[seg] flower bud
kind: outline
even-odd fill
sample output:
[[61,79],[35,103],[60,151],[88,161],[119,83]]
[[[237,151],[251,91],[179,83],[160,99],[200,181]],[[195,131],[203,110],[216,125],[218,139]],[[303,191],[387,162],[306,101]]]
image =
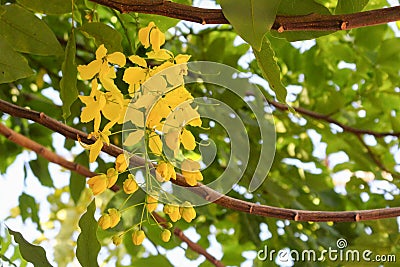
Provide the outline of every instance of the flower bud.
[[123,182],[123,188],[125,193],[127,194],[131,194],[137,191],[139,187],[132,174],[129,174],[127,179]]
[[115,163],[115,169],[120,173],[124,172],[127,168],[128,167],[128,163],[127,159],[126,159],[124,154],[121,154],[117,156]]
[[144,231],[140,230],[135,230],[132,234],[132,240],[134,245],[141,245],[145,237],[145,235]]
[[149,195],[147,195],[146,202],[146,207],[149,212],[153,212],[157,207],[158,203],[158,199],[156,197]]
[[181,218],[180,209],[179,211],[179,206],[172,204],[166,204],[163,209],[164,213],[168,215],[170,217],[171,221],[175,222],[179,220]]
[[180,206],[180,212],[182,217],[185,221],[189,223],[196,217],[196,213],[193,207],[189,202],[185,201],[182,206],[181,208]]
[[121,214],[117,209],[113,208],[109,209],[108,210],[109,215],[110,219],[110,228],[112,228],[116,226],[119,222],[121,218]]
[[116,235],[112,237],[112,241],[115,246],[117,246],[121,244],[122,242],[122,237],[120,235]]
[[167,242],[169,241],[171,236],[171,232],[169,230],[165,229],[164,229],[161,234],[161,237],[162,241]]
[[107,170],[108,186],[106,187],[110,188],[115,184],[118,178],[118,173],[114,168],[110,168]]
[[110,228],[111,224],[111,218],[109,214],[105,214],[103,215],[99,218],[98,225],[104,230],[105,230],[109,228]]
[[91,177],[87,182],[87,183],[92,190],[93,194],[96,195],[97,195],[104,192],[107,188],[108,182],[107,176],[105,174],[102,174]]

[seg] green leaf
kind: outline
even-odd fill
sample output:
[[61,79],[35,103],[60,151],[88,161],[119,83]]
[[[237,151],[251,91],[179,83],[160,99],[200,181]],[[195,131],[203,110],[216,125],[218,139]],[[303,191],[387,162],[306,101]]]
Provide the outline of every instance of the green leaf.
[[282,84],[280,76],[280,69],[275,58],[275,55],[273,50],[267,37],[265,36],[263,39],[261,50],[259,51],[254,50],[254,54],[256,58],[258,65],[260,68],[264,78],[269,82],[270,88],[274,91],[276,95],[278,100],[284,103],[286,102],[286,98],[287,92],[285,86]]
[[73,29],[69,37],[67,45],[65,50],[65,54],[64,61],[62,65],[62,78],[60,82],[60,97],[63,102],[62,111],[63,109],[63,118],[66,119],[70,116],[71,113],[70,108],[73,102],[78,98],[77,79],[77,69],[75,61],[76,47],[74,31]]
[[43,267],[52,266],[46,257],[46,253],[44,249],[42,247],[34,245],[25,240],[21,233],[14,231],[9,228],[8,229],[9,233],[14,236],[15,241],[19,244],[19,249],[22,256],[26,261],[30,262],[36,267]]
[[18,3],[29,9],[34,11],[35,12],[47,14],[59,14],[70,13],[72,9],[72,1],[70,0],[53,0],[49,1],[45,0],[17,0]]
[[77,241],[77,245],[76,256],[82,267],[87,267],[98,266],[97,257],[101,247],[99,242],[97,238],[96,232],[98,227],[97,221],[95,220],[94,215],[96,208],[95,203],[95,199],[87,206],[87,212],[83,215],[79,221],[79,225],[81,232],[78,237]]
[[107,49],[109,54],[110,53],[117,51],[123,52],[123,49],[121,45],[122,37],[119,32],[103,23],[97,22],[93,22],[91,23],[87,23],[83,25],[83,26],[79,28],[81,32],[90,37],[94,38],[97,46],[104,44]]
[[270,30],[274,22],[281,0],[258,1],[254,0],[240,0],[236,1],[230,0],[221,0],[220,3],[224,15],[228,20],[239,35],[252,46],[259,51],[262,45],[262,41],[264,34]]
[[34,73],[28,64],[27,60],[21,55],[13,50],[12,46],[8,44],[8,42],[0,35],[0,83],[6,83],[15,81],[19,79],[28,77],[34,74]]
[[130,265],[134,267],[151,266],[163,266],[167,267],[170,266],[172,267],[173,265],[167,260],[165,256],[161,255],[156,255],[158,256],[150,256],[146,258],[136,258],[132,261],[132,265]]
[[31,218],[32,221],[36,223],[39,231],[43,232],[43,231],[40,225],[40,220],[38,214],[38,206],[34,198],[26,193],[22,193],[19,197],[19,207],[22,219],[24,222],[27,218]]
[[39,157],[35,160],[31,160],[29,163],[31,169],[33,173],[38,179],[43,186],[52,187],[54,187],[53,181],[49,172],[48,167],[48,161],[41,157]]
[[53,55],[59,55],[63,53],[63,49],[51,29],[40,19],[31,12],[17,5],[12,4],[4,7],[6,11],[0,18],[0,36],[4,37],[13,47],[16,51],[33,54],[46,56]]
[[357,12],[362,11],[363,8],[368,4],[369,0],[350,0],[352,1],[346,0],[338,0],[338,2],[335,10],[335,14],[342,14],[353,13]]
[[[80,198],[81,194],[85,187],[86,183],[85,177],[76,173],[77,172],[71,172],[69,188],[70,188],[70,193],[73,200],[75,204],[77,204]],[[75,162],[86,167],[89,166],[89,160],[85,150],[83,152],[76,157],[74,161]]]

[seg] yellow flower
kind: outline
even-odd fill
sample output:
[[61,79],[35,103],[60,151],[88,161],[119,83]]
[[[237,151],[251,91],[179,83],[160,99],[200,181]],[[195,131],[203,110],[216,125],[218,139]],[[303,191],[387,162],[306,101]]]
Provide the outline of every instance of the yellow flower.
[[137,67],[130,67],[125,70],[123,77],[123,80],[127,83],[129,84],[128,93],[132,96],[148,78],[149,76],[148,72],[149,72],[147,68]]
[[156,170],[156,175],[157,177],[160,176],[162,177],[162,181],[169,181],[171,178],[176,180],[176,173],[173,165],[170,163],[165,162],[161,161],[162,162],[159,162],[157,167]]
[[111,121],[117,122],[122,125],[124,118],[126,109],[129,104],[130,99],[124,99],[123,95],[122,94],[119,90],[120,89],[117,89],[110,92],[103,93],[106,100],[106,104],[104,106],[101,110],[101,111],[105,118],[106,118]]
[[92,81],[92,87],[91,92],[89,96],[79,96],[79,99],[87,106],[82,109],[82,111],[80,117],[82,122],[89,122],[93,120],[94,120],[94,128],[96,132],[99,128],[101,120],[101,116],[100,112],[104,107],[106,103],[106,99],[104,93],[98,90],[98,84],[96,79],[95,79],[93,80]]
[[169,230],[165,229],[161,232],[161,238],[164,242],[168,242],[169,241],[171,236],[171,232]]
[[135,230],[134,232],[133,230],[132,236],[132,240],[134,245],[138,245],[142,244],[143,241],[145,237],[145,235],[144,231],[140,230]]
[[92,190],[93,194],[96,195],[97,195],[103,192],[107,189],[108,184],[108,180],[106,175],[105,174],[101,174],[91,177],[87,182],[87,183]]
[[124,172],[127,168],[128,164],[128,161],[126,159],[124,154],[121,154],[117,156],[115,163],[115,169],[120,173]]
[[171,220],[171,221],[175,222],[179,220],[181,218],[180,209],[179,211],[179,206],[174,204],[166,204],[163,209],[163,212],[169,216]]
[[116,235],[112,237],[113,244],[116,246],[120,245],[122,242],[122,237],[120,235]]
[[91,79],[97,74],[99,74],[100,79],[110,77],[110,71],[114,72],[111,76],[115,75],[113,68],[108,65],[110,63],[118,65],[122,68],[126,62],[125,56],[120,52],[115,52],[107,56],[107,50],[104,45],[100,45],[96,51],[96,59],[91,62],[87,65],[79,65],[78,70],[83,80],[87,80]]
[[125,193],[127,194],[131,194],[137,191],[139,187],[132,174],[128,174],[128,178],[123,182],[123,188]]
[[180,212],[182,216],[182,217],[185,221],[189,223],[196,217],[196,213],[192,205],[187,201],[186,200],[180,208]]
[[90,150],[89,159],[90,163],[94,162],[99,155],[101,150],[103,146],[103,142],[109,145],[110,141],[108,136],[112,133],[108,130],[113,126],[113,122],[109,122],[102,131],[97,130],[93,132],[88,135],[88,139],[91,139],[93,136],[96,140],[93,144],[89,145],[82,143],[78,135],[78,140],[80,143],[83,148]]
[[105,214],[103,215],[99,218],[98,225],[104,230],[105,230],[109,228],[110,228],[111,224],[111,218],[109,214]]
[[165,42],[165,36],[158,28],[154,23],[155,22],[150,22],[147,27],[140,29],[138,34],[139,38],[140,41],[145,48],[147,48],[151,45],[153,50],[156,52],[160,50],[160,46],[164,44]]
[[158,204],[158,200],[156,196],[148,195],[147,194],[146,201],[146,207],[148,211],[148,212],[152,212],[156,209]]
[[121,214],[117,209],[113,208],[109,209],[108,208],[108,212],[110,219],[110,228],[112,228],[116,226],[119,222],[121,218]]
[[189,185],[194,186],[197,184],[197,181],[201,181],[203,180],[203,176],[199,170],[201,165],[197,162],[189,159],[186,159],[182,162],[181,167],[181,171],[186,181]]

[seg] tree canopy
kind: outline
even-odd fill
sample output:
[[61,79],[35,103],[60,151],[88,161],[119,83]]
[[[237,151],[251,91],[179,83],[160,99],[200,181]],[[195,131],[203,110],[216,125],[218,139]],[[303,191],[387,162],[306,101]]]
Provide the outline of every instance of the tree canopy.
[[[399,208],[400,65],[399,36],[400,7],[397,1],[375,0],[279,0],[263,1],[223,0],[217,1],[165,0],[55,0],[51,1],[1,0],[0,11],[0,180],[25,181],[23,189],[3,188],[10,194],[1,198],[4,203],[11,197],[18,201],[18,206],[2,210],[5,229],[1,228],[0,262],[13,266],[162,266],[339,266],[372,265],[395,266],[400,255]],[[29,182],[32,178],[49,191],[44,202]],[[9,171],[16,167],[23,171],[21,176]],[[35,234],[23,227],[33,223]],[[70,178],[60,182],[60,176]]]

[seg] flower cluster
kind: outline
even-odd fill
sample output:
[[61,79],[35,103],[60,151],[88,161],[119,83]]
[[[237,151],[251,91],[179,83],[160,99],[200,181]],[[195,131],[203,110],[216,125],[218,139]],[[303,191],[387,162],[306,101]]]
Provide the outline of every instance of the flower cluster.
[[[189,127],[201,127],[202,122],[193,101],[193,97],[184,85],[184,77],[188,72],[186,64],[191,56],[182,54],[174,55],[171,51],[161,48],[165,42],[165,36],[154,23],[150,22],[148,26],[139,30],[138,36],[141,44],[147,51],[146,56],[133,55],[126,57],[122,52],[116,52],[109,54],[105,46],[101,45],[96,52],[96,59],[86,65],[79,65],[78,69],[81,79],[90,81],[91,91],[89,96],[78,96],[84,105],[80,118],[82,122],[94,122],[93,130],[87,137],[95,142],[90,145],[80,144],[89,151],[89,161],[94,162],[97,158],[104,145],[109,145],[112,128],[117,124],[128,123],[133,126],[127,133],[124,143],[124,147],[134,147],[142,141],[151,156],[150,160],[158,162],[154,173],[155,178],[158,183],[167,182],[176,178],[175,166],[180,165],[182,174],[188,184],[193,186],[203,179],[198,162],[182,157],[182,150],[193,151],[196,147],[196,140]],[[107,188],[113,187],[124,172],[131,171],[129,162],[130,156],[127,152],[116,157],[114,168],[109,168],[106,172],[90,178],[87,182],[94,195],[102,194]],[[111,208],[99,218],[98,224],[104,230],[116,227],[121,220],[121,216],[131,207],[125,207],[130,197],[142,186],[135,180],[135,175],[130,173],[122,183],[122,189],[128,196],[119,209]],[[173,223],[183,218],[186,222],[190,222],[196,217],[196,213],[192,205],[186,201],[175,199],[172,203],[164,205],[163,211]],[[150,189],[141,205],[148,217],[160,206],[159,198],[162,194],[162,190],[160,186]],[[146,236],[142,226],[144,220],[142,211],[142,218],[140,222],[123,232],[114,236],[112,240],[115,245],[119,245],[122,241],[122,235],[132,230],[132,242],[136,245],[140,245]],[[117,71],[123,72],[122,79],[128,86],[128,94],[123,94],[116,84]],[[171,239],[171,232],[164,226],[159,225],[161,229],[160,237],[165,243]],[[174,162],[164,155],[166,150],[174,155]],[[146,169],[145,179],[153,175],[150,170]]]

